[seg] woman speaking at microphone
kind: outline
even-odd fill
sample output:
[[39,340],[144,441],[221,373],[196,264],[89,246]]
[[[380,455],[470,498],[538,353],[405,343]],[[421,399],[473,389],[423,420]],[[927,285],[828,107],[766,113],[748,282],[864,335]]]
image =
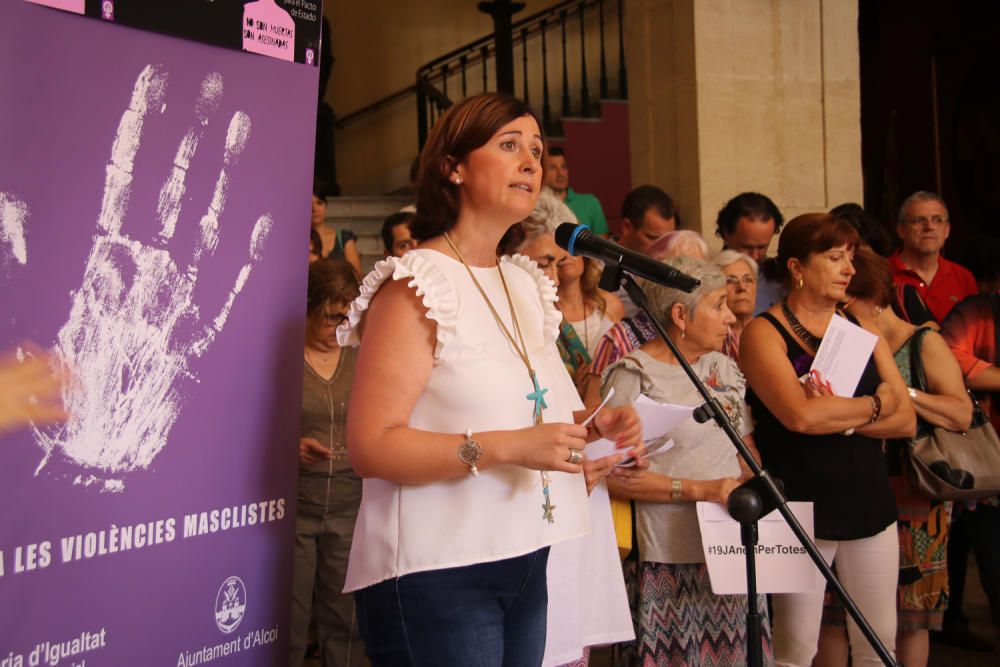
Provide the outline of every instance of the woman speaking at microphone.
[[574,422],[586,415],[554,344],[562,317],[555,305],[555,287],[529,259],[519,256],[497,259],[497,246],[507,229],[530,214],[540,193],[543,143],[538,123],[526,105],[506,95],[486,94],[458,102],[438,120],[421,155],[417,187],[417,217],[410,230],[421,245],[403,257],[384,260],[368,275],[340,333],[343,344],[361,342],[348,421],[349,458],[365,485],[344,588],[355,593],[360,627],[372,665],[539,665],[545,648],[547,597],[545,576],[549,546],[585,534],[589,528],[586,472],[609,469],[586,463],[581,450],[598,433],[625,446],[638,442],[640,428],[633,409],[602,410],[589,429]]

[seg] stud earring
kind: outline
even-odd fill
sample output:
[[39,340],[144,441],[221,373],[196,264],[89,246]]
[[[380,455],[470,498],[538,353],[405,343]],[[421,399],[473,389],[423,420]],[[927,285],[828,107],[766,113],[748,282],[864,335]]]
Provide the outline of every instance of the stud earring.
[[462,183],[462,178],[457,176],[451,181],[456,185],[461,185]]

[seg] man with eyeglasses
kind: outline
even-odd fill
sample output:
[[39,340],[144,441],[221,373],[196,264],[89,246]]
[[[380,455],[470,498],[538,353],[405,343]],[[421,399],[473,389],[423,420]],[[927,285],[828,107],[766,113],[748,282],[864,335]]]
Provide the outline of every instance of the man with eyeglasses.
[[977,293],[977,284],[971,273],[965,268],[941,256],[941,250],[950,233],[950,225],[947,208],[941,197],[932,192],[918,191],[907,198],[900,207],[896,230],[902,245],[889,259],[894,282],[898,286],[912,286],[927,307],[937,323],[941,323],[956,304],[966,297]]

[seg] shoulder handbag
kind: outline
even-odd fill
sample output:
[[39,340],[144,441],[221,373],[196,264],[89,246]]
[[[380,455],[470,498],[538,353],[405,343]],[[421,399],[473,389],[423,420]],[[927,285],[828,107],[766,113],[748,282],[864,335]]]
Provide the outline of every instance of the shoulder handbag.
[[[932,425],[918,418],[917,433],[908,442],[907,452],[911,477],[918,491],[927,497],[937,500],[971,500],[1000,494],[1000,439],[983,410],[970,392],[973,405],[973,420],[967,432],[956,432]],[[927,391],[927,380],[920,351],[923,339],[928,329],[922,328],[915,332],[910,351],[912,382],[915,389]]]

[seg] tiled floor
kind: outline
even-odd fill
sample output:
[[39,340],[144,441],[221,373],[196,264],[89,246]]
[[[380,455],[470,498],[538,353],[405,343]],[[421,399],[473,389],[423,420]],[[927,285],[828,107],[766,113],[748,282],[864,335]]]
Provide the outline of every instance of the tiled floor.
[[992,624],[986,598],[980,584],[974,558],[970,558],[969,572],[967,578],[964,606],[963,610],[970,619],[970,630],[994,642],[996,648],[991,653],[973,652],[940,644],[932,643],[928,667],[1000,667],[1000,628]]

